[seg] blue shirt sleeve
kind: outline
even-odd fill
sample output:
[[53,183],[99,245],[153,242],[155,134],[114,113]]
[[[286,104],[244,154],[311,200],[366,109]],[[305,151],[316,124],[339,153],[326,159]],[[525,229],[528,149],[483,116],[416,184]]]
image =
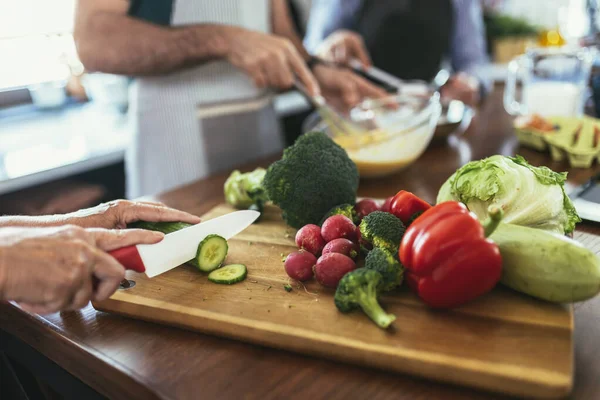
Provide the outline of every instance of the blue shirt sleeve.
[[485,77],[484,68],[489,62],[487,54],[485,30],[484,25],[482,8],[479,0],[454,0],[454,13],[455,17],[451,41],[450,58],[453,69],[458,72],[465,72],[475,76],[479,79],[486,91],[490,89],[492,83]]
[[313,0],[311,7],[309,20],[307,26],[304,42],[305,47],[309,53],[314,53],[319,44],[325,40],[330,34],[340,29],[352,29],[354,25],[355,14],[362,4],[362,0]]

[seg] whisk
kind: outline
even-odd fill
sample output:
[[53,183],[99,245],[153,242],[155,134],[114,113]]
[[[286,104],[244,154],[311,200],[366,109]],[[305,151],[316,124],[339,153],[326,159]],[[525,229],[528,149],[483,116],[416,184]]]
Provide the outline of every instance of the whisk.
[[295,80],[294,85],[297,90],[306,97],[309,102],[316,108],[324,122],[328,124],[331,132],[333,136],[339,136],[360,135],[368,132],[368,130],[356,123],[346,118],[341,115],[327,103],[323,96],[319,95],[314,96],[310,94],[304,85],[297,80]]

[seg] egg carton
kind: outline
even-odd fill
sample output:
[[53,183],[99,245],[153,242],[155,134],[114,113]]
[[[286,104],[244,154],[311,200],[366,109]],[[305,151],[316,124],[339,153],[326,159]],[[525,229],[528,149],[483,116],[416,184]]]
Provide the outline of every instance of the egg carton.
[[573,168],[588,168],[592,166],[595,160],[600,163],[600,120],[586,116],[578,118],[568,117],[550,117],[541,121],[539,116],[533,117],[524,117],[515,121],[515,130],[517,138],[522,145],[540,151],[549,151],[553,161],[562,161],[566,159]]

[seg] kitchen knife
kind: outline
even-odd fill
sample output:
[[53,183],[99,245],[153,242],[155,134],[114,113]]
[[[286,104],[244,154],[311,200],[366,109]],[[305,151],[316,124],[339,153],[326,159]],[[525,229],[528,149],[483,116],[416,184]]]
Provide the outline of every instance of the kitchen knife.
[[147,276],[151,278],[187,262],[196,256],[199,243],[208,235],[215,234],[221,236],[227,240],[236,235],[248,227],[260,216],[259,212],[251,210],[244,210],[235,212],[219,217],[167,234],[161,242],[154,244],[142,244],[121,248],[108,253],[119,261],[125,268],[138,272],[145,272]]

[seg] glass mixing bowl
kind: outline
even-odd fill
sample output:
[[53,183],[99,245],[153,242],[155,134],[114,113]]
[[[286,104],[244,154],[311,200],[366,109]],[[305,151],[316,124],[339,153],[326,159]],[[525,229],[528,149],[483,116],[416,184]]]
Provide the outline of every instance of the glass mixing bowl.
[[359,104],[349,112],[347,118],[364,129],[351,132],[342,132],[338,129],[333,128],[316,112],[310,115],[303,124],[303,132],[319,130],[326,133],[337,143],[346,150],[349,156],[357,166],[361,177],[365,178],[380,177],[394,173],[408,166],[421,156],[431,141],[442,110],[438,92],[432,92],[425,94],[401,94],[375,100],[367,100]]

